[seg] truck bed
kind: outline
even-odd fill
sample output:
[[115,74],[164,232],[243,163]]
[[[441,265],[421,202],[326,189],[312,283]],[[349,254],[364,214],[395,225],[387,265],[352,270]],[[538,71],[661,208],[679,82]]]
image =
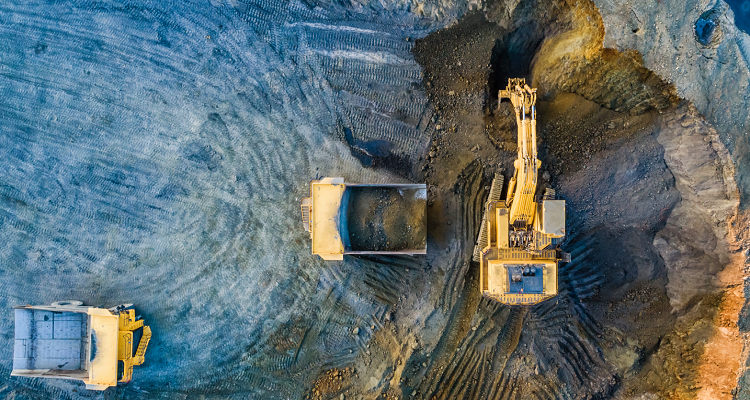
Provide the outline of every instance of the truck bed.
[[39,370],[43,369],[64,370],[85,370],[85,361],[87,345],[86,323],[87,319],[86,314],[67,312],[55,312],[39,310],[15,309],[15,342],[13,370]]
[[346,254],[364,254],[374,252],[388,252],[410,254],[422,254],[426,252],[426,187],[422,185],[347,185],[341,205],[339,226]]

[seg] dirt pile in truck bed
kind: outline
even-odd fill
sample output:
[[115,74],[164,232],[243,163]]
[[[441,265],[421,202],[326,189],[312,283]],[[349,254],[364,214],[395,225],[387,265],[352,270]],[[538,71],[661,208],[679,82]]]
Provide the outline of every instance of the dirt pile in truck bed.
[[426,202],[426,189],[405,189],[374,187],[353,187],[349,186],[344,198],[346,218],[342,218],[342,235],[345,227],[348,232],[349,244],[348,249],[355,251],[390,251],[423,250],[426,245],[426,222],[425,218]]

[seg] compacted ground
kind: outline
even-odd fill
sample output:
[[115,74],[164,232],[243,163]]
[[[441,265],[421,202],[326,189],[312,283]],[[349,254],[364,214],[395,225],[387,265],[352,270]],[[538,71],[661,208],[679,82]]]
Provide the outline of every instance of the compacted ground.
[[[742,240],[748,237],[741,200],[749,190],[743,185],[746,139],[738,134],[746,107],[730,109],[734,124],[718,117],[717,104],[740,101],[744,95],[726,90],[709,97],[696,82],[726,85],[729,72],[744,91],[748,68],[731,64],[732,54],[746,54],[722,2],[708,14],[697,4],[680,6],[686,21],[712,17],[723,28],[700,45],[692,35],[670,36],[660,22],[667,17],[657,5],[633,2],[632,9],[589,1],[405,1],[311,2],[219,0],[178,2],[69,1],[23,1],[0,6],[0,167],[0,306],[9,312],[0,314],[0,397],[21,399],[134,398],[187,399],[305,398],[544,399],[693,399],[748,398],[741,371],[743,345]],[[566,199],[569,236],[563,246],[573,260],[560,268],[560,296],[531,308],[507,307],[479,297],[477,264],[470,262],[483,204],[495,173],[510,177],[517,149],[514,111],[496,95],[510,77],[523,77],[536,89],[542,190],[550,186]],[[144,365],[135,368],[133,382],[101,393],[86,391],[79,382],[9,377],[14,337],[11,304],[44,304],[68,298],[101,307],[133,302],[154,332]],[[309,180],[340,176],[353,183],[426,182],[425,213],[403,211],[426,222],[427,256],[347,256],[343,262],[324,262],[310,254],[309,237],[302,227],[298,201],[309,193]],[[376,220],[398,225],[398,216],[383,211],[403,200],[392,193],[367,193],[353,202],[374,213],[356,222],[355,240],[370,230],[377,245],[395,246]],[[706,64],[681,64],[689,83],[663,62],[674,50]],[[662,49],[650,47],[656,38],[680,44]],[[404,234],[397,247],[415,244]]]

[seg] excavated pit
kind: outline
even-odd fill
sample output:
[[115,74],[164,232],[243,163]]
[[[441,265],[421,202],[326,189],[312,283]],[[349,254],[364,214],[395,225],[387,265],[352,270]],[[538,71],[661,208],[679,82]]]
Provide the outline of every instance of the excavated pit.
[[[124,7],[113,2],[17,2],[0,7],[1,84],[6,101],[0,109],[0,236],[3,240],[0,307],[75,298],[96,306],[135,303],[154,332],[145,363],[134,370],[134,382],[103,393],[88,392],[77,382],[9,377],[9,363],[0,363],[0,396],[9,398],[236,399],[258,398],[371,399],[715,399],[732,398],[742,348],[736,325],[743,295],[737,269],[730,268],[740,255],[728,235],[747,231],[747,220],[733,216],[738,197],[733,177],[746,173],[734,167],[712,124],[734,125],[742,110],[715,111],[710,123],[630,49],[646,43],[652,69],[666,63],[647,47],[654,44],[722,65],[735,53],[727,52],[728,13],[721,9],[721,30],[695,29],[703,9],[689,15],[687,41],[695,47],[695,34],[709,46],[696,53],[663,43],[677,30],[650,30],[670,25],[651,16],[682,10],[672,1],[632,1],[604,16],[622,22],[631,47],[605,49],[603,20],[590,0],[457,2],[224,0],[173,2],[133,1]],[[570,262],[560,267],[560,296],[531,308],[509,308],[479,297],[477,265],[470,261],[491,179],[497,172],[509,177],[516,154],[514,115],[506,103],[497,104],[497,90],[518,75],[538,89],[541,188],[551,186],[567,200]],[[300,223],[299,200],[308,195],[310,180],[339,175],[349,182],[427,182],[426,225],[427,256],[346,256],[343,262],[324,262],[310,254],[309,236]],[[376,210],[357,224],[361,232],[379,228],[381,218],[403,228],[397,216],[383,213],[393,194],[373,193],[365,208]],[[2,360],[12,359],[13,319],[0,313]],[[730,81],[731,67],[723,75],[703,74],[695,81]],[[712,100],[718,104],[740,98],[725,90]]]
[[[723,339],[725,328],[737,331],[736,320],[719,319],[719,309],[737,309],[740,299],[726,295],[728,286],[718,278],[731,262],[727,226],[739,201],[728,154],[704,118],[676,95],[675,88],[642,66],[639,55],[601,47],[604,34],[602,21],[592,2],[520,2],[513,8],[501,2],[491,4],[481,13],[470,14],[457,24],[424,39],[415,46],[415,57],[425,69],[427,92],[440,114],[442,128],[433,137],[433,156],[425,167],[427,181],[439,188],[457,160],[477,159],[481,167],[474,179],[484,186],[497,170],[509,179],[516,148],[515,114],[509,105],[497,102],[497,90],[504,87],[509,77],[523,77],[539,90],[538,117],[542,186],[552,185],[567,201],[569,236],[564,248],[573,254],[572,262],[560,268],[560,295],[553,300],[528,309],[509,308],[478,297],[474,273],[467,273],[462,294],[469,298],[456,303],[453,315],[424,372],[404,373],[408,382],[422,398],[631,398],[651,394],[673,399],[694,398],[707,392],[724,398],[734,390],[739,351],[738,341],[729,341],[736,354],[708,374],[706,346]],[[477,203],[471,191],[463,189],[464,202]],[[412,357],[419,371],[420,357]]]

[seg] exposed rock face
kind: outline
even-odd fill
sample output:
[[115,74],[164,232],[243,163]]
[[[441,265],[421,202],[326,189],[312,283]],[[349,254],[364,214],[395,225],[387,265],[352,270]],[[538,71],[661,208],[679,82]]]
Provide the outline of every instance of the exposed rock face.
[[[571,221],[588,239],[571,240],[568,250],[581,256],[560,272],[573,294],[569,301],[580,314],[572,313],[578,324],[597,332],[593,343],[581,344],[599,346],[605,360],[576,360],[560,371],[588,371],[590,391],[628,398],[645,393],[654,398],[693,398],[711,393],[721,397],[730,392],[736,379],[735,361],[723,362],[717,349],[737,349],[737,324],[727,317],[738,301],[726,301],[725,288],[739,279],[723,280],[733,248],[728,244],[726,223],[733,215],[739,197],[733,178],[735,170],[716,130],[692,106],[676,107],[680,100],[673,85],[645,67],[638,51],[605,47],[605,25],[592,1],[543,1],[491,1],[484,10],[485,19],[498,23],[496,28],[474,14],[472,27],[481,27],[483,34],[497,34],[489,77],[488,109],[496,110],[493,98],[508,76],[526,76],[549,103],[540,102],[542,140],[545,146],[544,164],[569,204]],[[453,101],[455,70],[469,72],[468,51],[451,44],[443,49],[464,64],[445,72],[417,57],[427,72],[429,94],[462,112],[459,101]],[[511,111],[502,104],[486,121],[496,147],[513,152],[514,125]],[[587,391],[563,377],[549,385],[557,391],[580,395]],[[463,21],[448,30],[432,35],[459,42]],[[536,313],[530,313],[516,329],[533,330]],[[523,334],[515,354],[522,354],[528,337]],[[416,48],[441,45],[441,39],[418,44]],[[607,375],[618,378],[618,385],[609,386],[604,379]],[[566,92],[573,93],[610,110],[602,109]],[[546,360],[544,353],[523,360]],[[709,359],[722,367],[706,369]],[[514,365],[514,355],[501,365]],[[572,340],[581,340],[578,332],[571,332]],[[723,30],[704,35],[710,39]],[[731,347],[721,341],[730,337]],[[586,324],[593,318],[596,328]],[[465,91],[473,89],[467,80]],[[450,377],[459,372],[447,370]],[[466,134],[467,126],[458,126]]]
[[659,143],[664,146],[664,159],[675,178],[675,185],[681,196],[681,201],[673,210],[664,228],[656,234],[654,243],[664,260],[668,271],[669,283],[667,287],[671,305],[676,310],[682,310],[698,296],[715,292],[721,288],[717,276],[729,262],[728,226],[726,221],[734,215],[739,201],[739,195],[734,178],[735,169],[730,159],[728,152],[720,141],[716,130],[705,122],[693,107],[689,107],[689,113],[674,113],[665,117],[658,138]]
[[535,84],[542,87],[548,92],[561,91],[577,93],[610,109],[635,115],[653,108],[661,110],[665,109],[678,100],[674,88],[648,69],[644,68],[637,52],[628,51],[624,52],[603,47],[604,29],[600,14],[592,1],[579,1],[565,13],[558,16],[561,22],[567,20],[571,28],[558,35],[548,38],[541,47],[534,64],[533,75]]
[[[704,0],[636,0],[625,2],[616,2],[605,0],[594,0],[602,15],[605,31],[604,46],[622,51],[635,50],[642,54],[644,66],[675,85],[679,96],[692,102],[695,106],[716,128],[722,141],[731,154],[736,165],[748,165],[750,161],[750,149],[748,140],[750,128],[750,69],[750,36],[736,28],[734,13],[723,0],[712,1]],[[750,172],[744,168],[738,168],[736,177],[744,210],[750,193]]]
[[[731,223],[736,221],[739,193],[734,179],[735,168],[715,129],[704,121],[693,106],[686,106],[664,116],[657,140],[664,146],[664,160],[675,178],[675,188],[680,192],[681,200],[674,208],[663,229],[656,234],[653,244],[664,260],[669,282],[666,287],[673,313],[680,315],[673,331],[666,336],[653,358],[654,372],[648,379],[656,379],[673,398],[730,399],[737,382],[742,347],[737,322],[739,308],[743,302],[742,294],[738,287],[740,270],[731,258],[736,246],[732,241]],[[669,384],[679,379],[691,382],[687,387]],[[684,371],[682,376],[671,371]]]
[[[734,13],[723,0],[664,0],[660,1],[636,0],[625,3],[602,0],[594,0],[602,14],[606,32],[604,45],[623,51],[636,50],[643,54],[644,65],[675,85],[680,96],[691,101],[700,112],[715,126],[721,141],[729,151],[736,167],[735,176],[740,197],[740,210],[747,210],[750,193],[750,147],[749,139],[750,121],[750,69],[750,36],[736,28]],[[745,348],[743,357],[745,366],[740,371],[739,385],[734,392],[740,398],[748,398],[747,388],[750,384],[746,373],[749,350]],[[748,313],[744,311],[750,308],[746,301],[738,323],[743,333],[748,331]],[[747,219],[734,221],[734,231],[747,233]],[[749,260],[740,260],[744,267],[735,269],[747,275]],[[749,243],[745,235],[737,245],[746,250]],[[745,278],[745,299],[750,295],[750,289]],[[733,287],[726,292],[729,297],[735,292]],[[711,258],[707,252],[702,256]]]
[[[734,13],[723,0],[714,1],[700,0],[663,0],[658,2],[638,0],[625,3],[602,0],[594,0],[602,14],[606,33],[603,44],[621,51],[636,50],[642,54],[643,65],[674,84],[680,97],[690,100],[695,106],[716,128],[720,140],[729,152],[736,166],[735,177],[740,198],[740,209],[747,210],[750,193],[750,148],[748,140],[750,117],[748,104],[750,100],[750,36],[736,28]],[[656,245],[666,253],[664,259],[694,251],[709,264],[710,271],[717,271],[717,262],[727,257],[719,255],[724,244],[719,240],[713,249],[709,243],[687,245],[678,239],[679,246],[670,246],[667,240],[660,242],[657,237]],[[688,271],[674,269],[675,280],[670,279],[670,294],[675,305],[683,304],[686,296],[697,294],[697,281],[693,282],[694,289],[678,290],[678,279],[692,280],[696,277]],[[723,228],[722,216],[717,214],[717,220],[710,218],[702,224],[710,236],[721,238]],[[735,391],[740,398],[747,398],[746,388],[750,380],[745,375],[746,366],[740,373],[739,385]],[[709,197],[706,209],[716,205],[720,211],[722,198],[703,191],[699,198]],[[680,219],[675,218],[661,235],[677,235]],[[674,210],[676,214],[698,212],[698,207],[693,206]],[[743,332],[747,332],[747,313],[743,313],[738,322]],[[735,221],[735,230],[746,231],[746,220]],[[745,267],[731,266],[741,273],[748,274],[747,264],[745,260]],[[732,309],[728,300],[722,303],[721,310]],[[736,290],[730,287],[726,295],[730,299]],[[721,330],[714,338],[727,338]],[[745,280],[745,299],[750,294]],[[665,133],[659,139],[669,142]],[[736,324],[729,323],[735,335]],[[741,358],[747,361],[748,349]],[[747,248],[747,241],[737,244]],[[675,166],[673,170],[677,177],[679,169]],[[701,236],[691,234],[692,240]],[[688,189],[683,195],[691,195]],[[718,179],[711,179],[715,185]]]

